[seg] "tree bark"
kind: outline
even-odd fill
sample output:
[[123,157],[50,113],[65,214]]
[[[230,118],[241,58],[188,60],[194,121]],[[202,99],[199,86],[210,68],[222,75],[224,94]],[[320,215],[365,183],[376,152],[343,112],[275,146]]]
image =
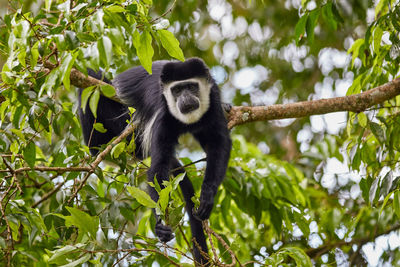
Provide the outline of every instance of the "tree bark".
[[344,111],[360,112],[365,110],[370,107],[388,100],[400,94],[400,78],[397,79],[372,89],[358,94],[347,96],[325,99],[307,101],[284,104],[277,104],[269,106],[234,106],[230,112],[228,126],[229,128],[246,123],[257,121],[265,121],[279,119],[307,117],[313,115]]

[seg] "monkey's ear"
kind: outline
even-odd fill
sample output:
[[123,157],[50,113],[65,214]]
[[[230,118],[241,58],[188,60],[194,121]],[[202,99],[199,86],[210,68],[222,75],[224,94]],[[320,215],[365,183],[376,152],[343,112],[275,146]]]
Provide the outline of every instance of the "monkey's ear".
[[204,78],[209,79],[210,75],[208,68],[203,61],[199,58],[191,58],[183,62],[170,62],[165,64],[162,70],[160,78],[162,83],[165,84],[170,82],[184,80],[192,78]]

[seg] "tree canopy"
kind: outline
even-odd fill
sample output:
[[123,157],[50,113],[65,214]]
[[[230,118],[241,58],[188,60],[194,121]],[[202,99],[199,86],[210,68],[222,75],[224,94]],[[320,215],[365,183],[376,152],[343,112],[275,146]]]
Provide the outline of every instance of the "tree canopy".
[[[193,266],[190,231],[181,192],[177,189],[181,176],[171,179],[160,192],[159,202],[152,201],[145,190],[147,169],[152,160],[139,161],[133,156],[134,144],[125,138],[134,131],[132,125],[93,158],[84,142],[78,117],[77,87],[85,88],[82,95],[82,107],[88,103],[92,113],[101,108],[97,102],[101,94],[117,100],[114,87],[87,76],[87,69],[103,69],[109,79],[131,67],[141,65],[150,72],[153,61],[163,59],[183,60],[190,57],[200,57],[207,63],[225,101],[233,104],[229,117],[233,147],[226,177],[218,192],[211,217],[204,224],[208,238],[210,260],[214,266],[303,266],[400,264],[400,182],[399,164],[400,138],[400,3],[394,0],[364,1],[313,1],[309,0],[265,1],[153,1],[0,0],[0,63],[2,67],[0,90],[0,261],[9,266],[74,266],[84,264],[91,266],[116,265],[127,266]],[[198,197],[204,173],[204,154],[190,136],[183,136],[179,157],[195,187]],[[155,221],[150,208],[156,208],[175,232],[175,240],[163,245],[153,234]],[[105,131],[102,123],[94,123],[95,131]]]

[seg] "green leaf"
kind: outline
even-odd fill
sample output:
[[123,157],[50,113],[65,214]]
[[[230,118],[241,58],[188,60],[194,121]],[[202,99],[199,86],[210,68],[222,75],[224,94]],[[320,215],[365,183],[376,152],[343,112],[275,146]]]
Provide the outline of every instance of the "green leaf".
[[31,51],[31,69],[32,69],[37,65],[37,61],[39,56],[39,48],[38,50],[39,45],[39,41],[37,41],[32,47],[30,53]]
[[137,56],[138,56],[142,66],[146,69],[146,70],[150,75],[152,72],[152,58],[154,54],[154,51],[152,45],[152,38],[149,32],[145,31],[141,33],[140,35],[138,31],[135,31],[133,35],[133,43],[135,47],[137,52]]
[[381,45],[381,41],[383,34],[383,30],[378,26],[375,27],[373,38],[374,38],[373,43],[373,49],[375,53],[376,54],[377,54],[379,50]]
[[45,9],[46,11],[50,11],[50,7],[51,7],[52,0],[45,0]]
[[382,179],[381,183],[380,196],[382,196],[386,197],[386,196],[391,188],[393,180],[393,175],[392,171],[389,171]]
[[362,194],[363,199],[367,202],[369,202],[369,193],[370,185],[372,184],[372,180],[369,176],[367,179],[363,178],[360,180],[359,184]]
[[172,182],[172,186],[173,188],[171,189],[176,190],[179,185],[179,184],[184,178],[186,174],[185,173],[181,173],[175,177]]
[[123,46],[124,44],[124,36],[121,28],[111,28],[108,35],[109,36],[114,46],[118,45]]
[[126,149],[127,153],[134,153],[135,151],[136,146],[135,142],[135,138],[134,133],[132,133],[131,140],[129,142],[129,144],[128,144]]
[[273,226],[278,234],[279,236],[282,230],[282,219],[279,210],[274,206],[276,205],[270,205],[270,211],[269,209],[270,215],[270,219]]
[[66,30],[68,31],[65,31],[65,40],[68,46],[69,51],[70,50],[73,50],[79,47],[80,43],[79,39],[77,37],[75,32]]
[[73,225],[77,227],[81,231],[86,234],[89,234],[92,239],[96,239],[96,233],[98,229],[99,225],[99,217],[97,216],[91,216],[88,214],[74,207],[66,207],[66,208],[72,216],[64,216],[67,226],[69,226]]
[[171,32],[167,30],[160,30],[156,32],[159,34],[159,35],[162,46],[165,48],[169,55],[181,61],[184,61],[184,56],[182,51],[180,47],[179,46],[179,42]]
[[336,30],[337,28],[337,22],[333,13],[333,4],[332,2],[328,2],[328,3],[324,5],[322,9],[322,13],[326,22],[330,27],[331,29]]
[[56,84],[60,76],[60,71],[59,67],[55,68],[46,76],[46,79],[44,83],[43,83],[39,92],[38,97],[41,97],[43,93],[43,92],[47,92],[48,95],[51,96],[53,91],[56,87],[57,88]]
[[101,133],[103,133],[107,132],[107,129],[105,129],[102,123],[94,123],[93,126],[93,128],[97,131]]
[[99,90],[95,90],[92,95],[89,101],[89,106],[95,118],[97,118],[97,111],[98,103],[100,96],[100,92]]
[[113,6],[110,6],[104,9],[110,12],[115,13],[125,12],[125,9],[123,7],[115,5],[111,5]]
[[335,20],[341,23],[344,23],[344,20],[340,14],[335,3],[336,2],[332,2],[332,12],[335,17]]
[[384,15],[382,14],[385,9],[387,9],[388,1],[389,0],[381,0],[376,4],[375,11],[375,15],[376,19],[379,15]]
[[26,51],[21,49],[20,49],[17,54],[18,59],[20,63],[23,67],[26,67],[26,60],[25,62],[26,56]]
[[295,28],[295,35],[296,45],[298,45],[300,40],[301,40],[305,32],[306,27],[306,23],[308,19],[308,14],[304,14],[299,20],[296,25]]
[[184,209],[184,204],[181,205],[181,206],[174,208],[171,207],[170,211],[169,209],[168,220],[168,225],[169,225],[173,228],[177,227],[180,222],[182,219],[184,215],[184,212],[182,212],[183,207]]
[[393,191],[389,193],[385,198],[381,207],[380,212],[379,210],[379,215],[381,215],[383,210],[385,207],[388,201],[391,197],[394,192],[395,191]]
[[194,196],[190,198],[192,199],[191,200],[193,203],[195,208],[197,209],[200,205],[200,201],[198,197]]
[[23,111],[23,107],[24,106],[20,105],[15,109],[15,111],[12,115],[12,124],[13,124],[15,128],[20,128],[20,121]]
[[164,213],[169,201],[169,195],[172,189],[172,186],[170,185],[161,190],[159,194],[159,198],[158,202],[160,206],[161,211]]
[[400,220],[400,191],[396,190],[398,191],[395,191],[393,199],[393,207],[396,215]]
[[305,236],[309,236],[310,231],[309,226],[306,219],[299,213],[294,211],[293,214],[293,216],[297,225],[303,233]]
[[32,141],[28,143],[23,152],[24,159],[29,166],[29,167],[34,168],[36,159],[36,146],[33,141]]
[[361,127],[366,127],[367,125],[368,119],[366,115],[364,114],[366,113],[361,112],[357,114],[358,120],[359,123]]
[[91,86],[86,88],[82,91],[81,98],[81,107],[83,110],[83,112],[86,112],[86,106],[89,99],[89,98],[93,92],[93,90],[95,87],[96,86]]
[[108,85],[102,85],[101,84],[100,89],[103,95],[109,98],[115,96],[116,92],[114,87],[110,85],[106,84]]
[[[49,258],[48,263],[52,264],[56,264],[60,257],[61,257],[68,253],[73,252],[84,246],[84,244],[78,243],[73,246],[71,245],[67,245],[59,249],[52,251],[53,255]],[[63,257],[63,258],[64,259],[66,257]]]
[[357,39],[353,44],[351,47],[348,51],[348,53],[352,53],[352,60],[351,64],[352,68],[354,66],[354,62],[357,57],[358,57],[360,50],[360,48],[364,45],[365,41],[364,39]]
[[381,126],[377,123],[373,122],[369,122],[369,126],[371,131],[380,143],[383,144],[385,143],[385,135],[384,131]]
[[377,192],[380,180],[380,178],[378,177],[376,177],[371,186],[369,192],[369,201],[371,205],[373,205],[375,198],[378,195],[376,194]]
[[73,53],[73,55],[72,56],[69,52],[63,59],[60,69],[61,72],[63,76],[63,82],[64,86],[68,91],[70,88],[70,72],[75,61],[78,55],[78,53]]
[[311,261],[309,257],[307,255],[302,249],[295,247],[286,247],[279,250],[279,252],[286,254],[295,260],[297,266],[306,267],[311,267],[313,266]]
[[123,151],[124,153],[124,151],[126,147],[126,143],[125,142],[121,142],[119,143],[112,148],[111,153],[111,154],[113,158],[118,158]]
[[100,59],[105,66],[110,66],[112,59],[112,43],[109,37],[107,36],[102,36],[102,38],[98,41],[98,45],[97,45],[99,53]]
[[312,44],[314,40],[314,29],[316,25],[320,13],[320,9],[316,9],[312,11],[311,11],[309,15],[306,23],[306,27],[307,37],[308,41]]
[[146,207],[152,208],[156,208],[156,202],[153,201],[147,193],[140,189],[136,187],[129,186],[127,189],[131,196],[135,198],[139,203]]
[[86,262],[90,260],[91,256],[91,254],[87,253],[88,254],[84,254],[81,258],[79,258],[76,260],[64,265],[59,266],[61,267],[71,267],[80,266],[81,264]]

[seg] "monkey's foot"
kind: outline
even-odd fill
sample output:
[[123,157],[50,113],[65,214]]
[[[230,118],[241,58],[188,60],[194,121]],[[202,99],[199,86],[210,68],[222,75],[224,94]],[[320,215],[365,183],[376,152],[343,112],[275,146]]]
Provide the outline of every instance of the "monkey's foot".
[[160,222],[157,222],[155,226],[155,233],[160,240],[160,241],[165,243],[169,241],[174,237],[171,227],[164,225]]

